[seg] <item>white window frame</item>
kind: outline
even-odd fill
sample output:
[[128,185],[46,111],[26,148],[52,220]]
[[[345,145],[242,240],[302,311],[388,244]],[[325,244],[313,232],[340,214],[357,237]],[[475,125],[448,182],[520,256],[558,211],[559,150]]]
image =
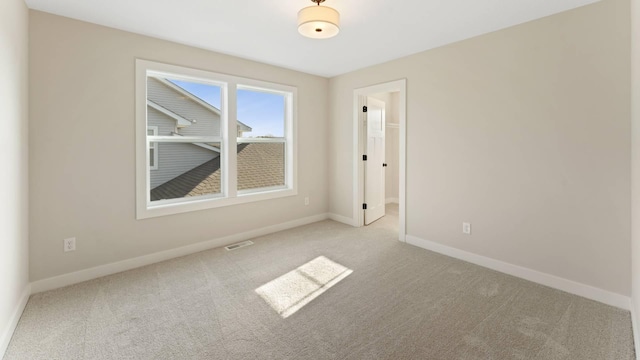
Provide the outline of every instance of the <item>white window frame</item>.
[[[161,63],[137,59],[136,64],[136,219],[142,219],[214,208],[297,195],[297,88],[290,86]],[[175,79],[213,84],[221,87],[221,137],[170,137],[154,136],[153,140],[165,142],[220,142],[222,151],[221,160],[221,194],[156,201],[150,202],[150,177],[147,129],[147,78],[148,74],[165,75]],[[265,140],[269,142],[285,142],[285,186],[237,191],[237,140],[256,142],[255,138],[237,138],[237,108],[236,93],[238,88],[281,94],[285,97],[285,137]]]
[[[152,149],[154,150],[153,164],[154,165],[149,167],[149,170],[157,170],[158,168],[158,143],[153,141],[153,145],[148,146],[148,151]],[[153,131],[153,136],[157,136],[158,134],[158,126],[147,126],[147,136],[149,130]]]

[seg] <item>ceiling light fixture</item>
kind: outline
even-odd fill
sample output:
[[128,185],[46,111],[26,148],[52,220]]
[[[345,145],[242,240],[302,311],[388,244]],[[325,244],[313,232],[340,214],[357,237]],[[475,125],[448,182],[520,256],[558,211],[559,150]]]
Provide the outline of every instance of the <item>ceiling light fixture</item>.
[[332,37],[338,34],[340,30],[339,23],[340,14],[335,9],[319,5],[326,0],[310,0],[318,5],[316,6],[312,6],[301,9],[298,13],[298,29],[299,33],[306,37],[318,39],[324,39]]

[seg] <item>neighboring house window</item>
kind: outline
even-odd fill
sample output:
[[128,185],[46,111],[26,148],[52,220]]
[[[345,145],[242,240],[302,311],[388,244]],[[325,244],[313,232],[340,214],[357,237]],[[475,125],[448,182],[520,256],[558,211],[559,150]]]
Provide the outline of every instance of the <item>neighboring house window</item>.
[[281,197],[296,195],[296,142],[295,135],[296,89],[293,87],[152,62],[138,60],[136,74],[137,182],[137,218],[140,219]]
[[[158,170],[158,158],[157,143],[153,142],[149,142],[148,148],[149,154],[149,170]],[[147,134],[148,138],[154,136],[158,135],[158,126],[147,126]]]

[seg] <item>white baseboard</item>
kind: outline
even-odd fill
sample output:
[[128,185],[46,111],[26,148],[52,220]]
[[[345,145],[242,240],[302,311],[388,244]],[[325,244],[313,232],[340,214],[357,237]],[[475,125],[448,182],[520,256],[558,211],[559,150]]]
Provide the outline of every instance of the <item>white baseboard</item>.
[[640,337],[638,320],[637,315],[638,316],[637,310],[635,306],[635,302],[633,300],[633,295],[630,301],[630,307],[632,326],[633,335],[635,351],[636,355],[636,360],[640,360]]
[[63,287],[144,266],[210,249],[229,245],[234,243],[312,223],[328,219],[329,215],[324,213],[283,223],[228,236],[181,247],[112,263],[57,276],[36,281],[31,283],[32,293],[37,293]]
[[392,198],[386,198],[385,201],[386,204],[393,203],[399,204],[397,203],[399,203],[399,199],[394,197]]
[[354,219],[350,218],[340,215],[332,213],[328,213],[329,219],[348,225],[353,226],[357,226]]
[[629,297],[570,280],[494,259],[423,239],[410,235],[406,235],[406,242],[413,245],[445,255],[462,260],[494,270],[524,279],[560,290],[596,301],[626,310],[630,310],[630,299]]
[[21,295],[20,299],[13,313],[7,326],[3,331],[0,336],[0,360],[4,357],[6,351],[20,318],[27,304],[29,297],[31,293],[31,288],[28,283]]

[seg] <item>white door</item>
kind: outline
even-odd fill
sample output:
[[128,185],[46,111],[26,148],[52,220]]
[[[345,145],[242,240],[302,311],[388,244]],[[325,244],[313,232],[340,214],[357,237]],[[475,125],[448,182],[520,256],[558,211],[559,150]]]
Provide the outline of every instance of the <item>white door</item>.
[[385,171],[386,167],[385,160],[385,102],[371,97],[367,97],[366,127],[366,147],[365,145],[367,160],[364,162],[365,166],[364,192],[366,207],[364,219],[366,225],[370,224],[385,215]]

